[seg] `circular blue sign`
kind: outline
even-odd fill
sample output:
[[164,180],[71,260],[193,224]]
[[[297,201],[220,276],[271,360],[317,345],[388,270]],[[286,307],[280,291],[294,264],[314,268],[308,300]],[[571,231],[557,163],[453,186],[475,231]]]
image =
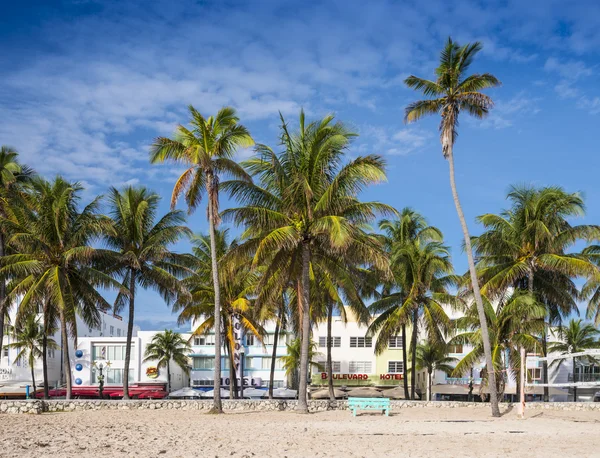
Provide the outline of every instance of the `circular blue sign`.
[[82,364],[76,364],[76,366],[75,367],[77,371],[81,371],[83,367]]
[[76,350],[75,355],[76,357],[81,358],[83,355],[83,351],[81,350]]
[[82,380],[80,378],[76,378],[75,380],[75,384],[80,385],[82,384]]

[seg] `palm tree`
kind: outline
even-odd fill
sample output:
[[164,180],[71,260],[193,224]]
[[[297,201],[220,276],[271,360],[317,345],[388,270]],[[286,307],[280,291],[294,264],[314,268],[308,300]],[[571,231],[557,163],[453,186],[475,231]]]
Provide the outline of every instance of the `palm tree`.
[[260,177],[262,187],[240,180],[224,184],[226,188],[246,206],[225,211],[224,215],[232,217],[236,223],[247,227],[245,236],[251,239],[246,245],[248,250],[254,250],[254,266],[265,266],[264,277],[268,283],[273,278],[286,283],[293,282],[297,290],[298,314],[301,318],[302,354],[300,371],[298,412],[307,413],[308,359],[311,324],[311,304],[310,283],[312,263],[319,262],[324,269],[330,270],[329,260],[341,260],[350,255],[367,263],[372,262],[380,264],[383,270],[387,260],[371,237],[364,232],[365,224],[372,220],[379,211],[395,213],[390,207],[376,202],[360,202],[357,197],[360,191],[370,184],[385,181],[384,162],[380,157],[372,155],[357,158],[343,165],[344,154],[355,134],[329,116],[314,122],[306,123],[304,112],[300,111],[299,130],[292,134],[282,116],[280,142],[284,150],[278,154],[262,144],[257,149],[258,156],[244,164],[251,173]]
[[[302,365],[302,344],[301,339],[294,339],[291,343],[286,344],[287,350],[286,354],[280,358],[282,362],[282,367],[285,371],[287,377],[293,377],[294,372],[298,370]],[[320,355],[317,344],[311,340],[309,347],[309,358],[308,367],[318,370],[322,370],[322,366],[315,359]],[[298,393],[300,396],[300,391]]]
[[[600,348],[600,343],[598,340],[600,333],[593,325],[582,323],[582,319],[571,319],[568,326],[559,326],[557,334],[561,337],[561,341],[557,342],[550,342],[549,349],[550,352],[558,352],[564,355],[581,352],[592,349],[596,349]],[[576,367],[580,361],[599,363],[595,358],[589,356],[585,357],[575,357],[571,358],[573,367],[574,382],[582,381],[576,379]],[[565,362],[566,358],[561,358],[553,361],[551,365],[555,364],[559,365]],[[577,402],[577,386],[574,386],[574,402]]]
[[[227,256],[236,245],[236,241],[229,243],[227,230],[216,230],[215,235],[216,255],[219,273],[220,299],[220,317],[215,321],[214,310],[215,292],[212,279],[212,265],[211,240],[208,235],[198,235],[192,238],[193,253],[189,258],[186,265],[193,269],[194,274],[184,279],[184,284],[191,293],[191,297],[182,299],[175,304],[174,311],[179,311],[178,323],[182,324],[191,321],[197,326],[192,336],[203,335],[214,329],[215,334],[220,333],[225,337],[222,344],[229,358],[230,376],[232,383],[231,396],[237,396],[237,383],[236,364],[234,360],[234,351],[236,343],[234,326],[237,320],[245,333],[253,335],[262,342],[265,332],[255,314],[253,296],[257,280],[256,275],[250,271],[251,259],[233,259]],[[220,330],[214,326],[217,320],[220,324]],[[240,377],[243,382],[243,374]]]
[[[105,251],[94,248],[90,245],[110,229],[107,218],[98,214],[99,197],[79,212],[78,205],[82,188],[78,183],[70,183],[58,176],[52,183],[39,178],[33,179],[29,186],[24,205],[11,208],[4,223],[10,236],[7,244],[16,253],[5,256],[0,274],[9,280],[8,300],[15,301],[20,298],[17,322],[38,311],[39,304],[43,304],[44,327],[48,332],[57,316],[60,323],[64,372],[66,380],[67,400],[71,397],[72,378],[68,342],[69,335],[77,339],[76,314],[80,315],[88,327],[97,327],[101,324],[100,313],[111,307],[97,289],[120,288],[119,284],[105,273],[113,259]],[[47,380],[46,370],[44,376]]]
[[150,159],[152,163],[173,162],[177,164],[184,164],[187,168],[177,180],[172,194],[171,207],[174,208],[178,199],[183,193],[190,213],[196,209],[205,190],[208,197],[207,210],[211,243],[213,284],[215,285],[215,313],[215,361],[214,402],[213,413],[222,413],[220,393],[220,377],[221,373],[220,358],[221,336],[217,331],[220,327],[220,292],[216,254],[215,228],[220,224],[219,207],[219,182],[221,174],[228,174],[241,180],[250,180],[249,176],[232,158],[237,148],[250,147],[254,142],[247,129],[241,125],[234,109],[230,107],[221,108],[215,117],[204,118],[199,112],[189,105],[191,130],[179,124],[173,139],[162,137],[157,138],[152,146]]
[[379,332],[376,343],[375,352],[380,353],[386,349],[389,339],[401,332],[406,332],[406,324],[411,323],[412,331],[410,348],[412,353],[411,384],[411,398],[415,400],[416,382],[416,362],[417,340],[420,324],[424,325],[429,340],[434,343],[443,343],[450,328],[450,320],[444,309],[444,305],[456,303],[455,299],[447,289],[458,282],[454,275],[448,249],[442,242],[442,233],[436,228],[428,225],[422,216],[410,209],[403,209],[401,219],[395,222],[384,222],[383,227],[391,237],[390,253],[392,270],[395,276],[396,291],[388,294],[371,304],[370,309],[376,317],[367,331],[373,335]]
[[192,233],[183,224],[186,218],[181,211],[171,211],[157,221],[157,213],[160,196],[142,187],[137,188],[129,186],[121,191],[111,187],[108,198],[111,221],[111,233],[105,237],[106,245],[118,254],[114,269],[120,278],[121,291],[116,297],[113,310],[118,314],[125,306],[129,307],[126,351],[123,382],[124,399],[129,399],[129,371],[134,320],[136,291],[138,286],[155,290],[160,293],[164,300],[168,303],[174,300],[180,295],[185,295],[185,290],[177,278],[187,273],[183,257],[171,251],[168,247]]
[[[535,188],[531,187],[512,187],[508,195],[512,207],[499,214],[487,214],[477,217],[486,230],[480,237],[473,237],[473,244],[478,256],[477,268],[482,282],[482,292],[491,297],[505,292],[510,287],[524,289],[547,307],[546,326],[542,333],[542,353],[547,357],[547,327],[554,324],[560,324],[561,320],[577,310],[578,289],[572,279],[576,276],[585,276],[593,279],[599,271],[588,255],[570,254],[566,251],[580,240],[592,240],[600,237],[600,226],[582,225],[572,226],[566,219],[584,214],[584,201],[578,193],[566,193],[562,188],[554,187]],[[543,379],[548,381],[548,363],[543,361]],[[548,402],[548,387],[544,387],[544,400]]]
[[164,332],[155,334],[150,343],[146,348],[143,362],[152,361],[158,361],[157,368],[161,369],[166,367],[167,371],[167,392],[171,392],[171,374],[170,365],[172,361],[183,370],[185,374],[189,374],[190,367],[189,362],[189,355],[191,351],[191,346],[180,334],[166,329]]
[[[27,167],[20,164],[17,159],[18,153],[12,148],[8,146],[0,146],[0,218],[5,218],[6,214],[5,207],[11,204],[11,200],[14,200],[14,186],[29,180],[33,174],[32,170]],[[4,338],[4,334],[5,318],[8,312],[9,304],[6,300],[6,283],[0,280],[0,354],[2,354],[2,349]],[[5,232],[4,227],[0,227],[0,260],[5,254],[5,242],[7,235]]]
[[458,360],[452,357],[449,357],[447,347],[445,343],[432,343],[428,341],[417,346],[416,357],[416,365],[418,370],[426,369],[428,374],[427,395],[427,400],[432,401],[431,387],[432,389],[432,374],[437,370],[450,374],[454,368],[452,364]]
[[[44,340],[46,348],[55,349],[61,348],[51,338],[45,340],[46,334],[44,328],[39,319],[36,315],[30,314],[24,318],[23,322],[19,323],[14,329],[13,334],[14,342],[8,345],[9,348],[15,348],[20,350],[14,361],[27,361],[31,371],[34,398],[37,391],[35,376],[35,361],[43,356]],[[44,380],[44,386],[48,382]]]
[[[499,393],[503,393],[508,374],[520,374],[520,354],[518,350],[522,347],[529,351],[534,351],[539,341],[538,336],[543,328],[543,318],[545,314],[545,307],[526,292],[516,290],[497,297],[498,304],[495,308],[488,297],[483,296],[487,323],[490,334],[492,354],[494,358],[492,369],[486,364],[484,372],[488,390],[492,391],[491,383],[496,383],[496,389]],[[476,305],[472,303],[467,309],[464,316],[455,320],[455,328],[459,330],[465,330],[451,339],[448,345],[468,345],[473,348],[461,359],[453,370],[452,375],[459,377],[466,374],[484,358],[483,340]],[[489,376],[494,372],[500,375],[496,379]]]
[[[460,111],[465,111],[478,119],[485,118],[493,104],[492,99],[480,91],[500,85],[499,79],[489,73],[466,75],[474,58],[482,48],[481,43],[477,42],[460,46],[449,38],[440,56],[440,65],[435,69],[436,81],[410,76],[404,80],[408,87],[421,92],[428,98],[408,104],[405,111],[405,122],[414,122],[427,115],[441,115],[441,121],[439,126],[443,156],[448,160],[451,186],[454,202],[462,229],[475,301],[477,305],[487,365],[492,366],[492,357],[485,315],[471,246],[470,235],[459,198],[455,181],[453,148],[458,132],[458,120]],[[492,416],[500,416],[497,397],[493,387],[495,387],[493,371],[490,376],[492,382],[490,392]]]

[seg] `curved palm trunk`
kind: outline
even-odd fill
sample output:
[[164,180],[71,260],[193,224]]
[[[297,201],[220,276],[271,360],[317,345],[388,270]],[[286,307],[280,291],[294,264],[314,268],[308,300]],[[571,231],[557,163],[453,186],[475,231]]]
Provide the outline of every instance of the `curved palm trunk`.
[[[574,381],[577,382],[578,382],[576,375],[576,358],[573,358],[573,373]],[[574,402],[577,402],[577,386],[574,386]]]
[[302,249],[302,326],[301,352],[300,357],[299,392],[298,393],[298,411],[302,413],[308,413],[307,390],[308,392],[308,376],[310,328],[310,314],[309,295],[310,287],[309,280],[310,258],[310,250],[308,243],[304,242]]
[[130,399],[129,392],[129,370],[131,358],[131,352],[133,328],[135,307],[135,298],[136,276],[135,270],[131,267],[130,272],[130,281],[129,290],[130,294],[129,303],[128,326],[127,331],[126,352],[124,365],[123,382],[123,399]]
[[[233,349],[228,344],[228,349],[230,365],[230,399],[235,399],[239,398],[240,391],[240,387],[237,382],[237,371],[235,366],[234,361]],[[241,373],[240,378],[240,383],[244,384],[243,383],[243,373]],[[240,362],[240,373],[241,371],[241,360]]]
[[465,244],[465,250],[467,255],[471,280],[480,323],[483,344],[486,364],[489,369],[489,387],[492,416],[499,417],[500,413],[496,388],[496,378],[492,358],[488,327],[478,281],[473,255],[470,236],[456,187],[453,152],[453,148],[451,143],[446,150],[446,156],[449,166],[450,183],[454,202],[463,233]]
[[[5,317],[7,312],[6,295],[6,287],[5,282],[3,279],[0,283],[0,355],[2,355],[2,350],[4,337]],[[4,257],[5,248],[4,245],[4,237],[2,232],[0,232],[0,259]]]
[[409,399],[409,395],[408,378],[407,376],[408,372],[408,360],[406,342],[406,325],[402,323],[402,347],[403,369],[403,382],[405,399]]
[[335,395],[332,374],[333,374],[332,367],[332,357],[331,353],[332,345],[332,322],[333,306],[331,303],[328,307],[327,316],[327,335],[326,339],[327,351],[327,362],[326,360],[328,382],[329,396],[331,401],[335,401]]
[[415,395],[416,391],[416,350],[417,344],[418,322],[418,311],[414,309],[413,314],[413,328],[411,338],[411,356],[412,360],[411,369],[411,399],[416,399]]
[[279,335],[280,323],[283,318],[283,306],[280,311],[279,316],[276,322],[274,337],[273,348],[271,360],[270,374],[268,394],[268,399],[273,399],[273,389],[275,368],[277,355],[277,351],[278,339]]
[[47,299],[45,299],[43,309],[43,326],[42,349],[42,361],[44,389],[44,399],[47,400],[49,399],[48,372],[47,359],[47,344],[48,322],[48,311],[49,303]]
[[213,203],[217,197],[215,196],[216,190],[214,187],[214,176],[209,172],[206,178],[207,182],[208,212],[209,231],[211,248],[211,260],[213,283],[215,303],[214,312],[215,350],[214,375],[214,403],[210,413],[222,413],[222,404],[220,391],[221,387],[221,316],[220,293],[220,285],[218,273],[217,251],[216,246],[215,226],[216,216],[214,213]]
[[66,318],[63,311],[62,306],[59,311],[60,324],[61,328],[61,334],[63,371],[65,376],[66,386],[66,399],[70,400],[72,396],[72,376],[70,364],[67,329],[66,322]]

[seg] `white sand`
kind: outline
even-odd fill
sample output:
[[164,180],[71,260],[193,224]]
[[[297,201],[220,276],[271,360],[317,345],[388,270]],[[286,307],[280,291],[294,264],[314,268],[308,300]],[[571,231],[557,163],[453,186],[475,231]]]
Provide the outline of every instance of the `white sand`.
[[389,417],[367,412],[354,419],[348,411],[335,411],[304,415],[288,412],[231,413],[215,416],[196,411],[98,411],[29,415],[0,415],[0,457],[113,457],[117,456],[164,457],[394,457],[512,456],[523,458],[559,456],[600,456],[600,412],[581,412],[529,411],[527,420],[518,420],[514,410],[497,419],[490,418],[488,409],[455,409],[416,408],[401,410]]

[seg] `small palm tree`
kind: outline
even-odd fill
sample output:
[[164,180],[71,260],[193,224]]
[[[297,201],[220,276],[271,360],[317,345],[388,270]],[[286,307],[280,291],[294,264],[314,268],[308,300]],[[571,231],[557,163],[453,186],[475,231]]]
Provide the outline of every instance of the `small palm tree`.
[[[557,342],[551,342],[549,346],[549,351],[554,352],[558,352],[564,355],[571,353],[577,353],[592,349],[596,349],[600,348],[600,342],[598,339],[600,332],[593,325],[582,323],[582,319],[571,319],[568,326],[559,326],[557,335],[561,337],[561,341]],[[575,378],[577,363],[584,362],[592,362],[598,365],[598,360],[590,356],[584,357],[572,357],[573,373]],[[562,358],[553,361],[551,365],[559,365],[565,362],[567,358]],[[577,402],[577,387],[574,385],[574,401]],[[573,379],[576,382],[580,380]]]
[[185,291],[178,278],[188,273],[182,256],[170,251],[170,245],[191,234],[188,228],[184,226],[185,217],[181,211],[170,211],[156,222],[156,217],[160,196],[144,188],[126,187],[123,192],[111,187],[109,198],[109,213],[111,217],[111,233],[106,235],[105,240],[108,246],[117,253],[114,269],[121,280],[121,291],[116,297],[113,310],[116,314],[127,305],[129,309],[126,350],[123,381],[124,399],[129,399],[129,372],[132,338],[135,315],[135,300],[138,286],[157,290],[166,302],[174,301],[180,295],[185,295]]
[[171,360],[188,375],[190,370],[189,359],[189,355],[191,352],[191,345],[180,334],[166,329],[164,332],[155,334],[145,351],[144,362],[153,361],[157,361],[157,369],[167,368],[167,392],[171,392]]
[[[34,398],[37,390],[35,375],[35,361],[43,356],[44,338],[45,334],[43,326],[40,322],[40,320],[36,315],[32,314],[26,317],[24,321],[14,328],[13,333],[14,342],[8,345],[9,348],[15,348],[20,350],[15,360],[27,361],[31,371]],[[53,339],[48,338],[46,342],[46,347],[50,349],[56,349],[60,348]],[[43,384],[46,385],[45,379]]]
[[[12,148],[8,146],[0,146],[0,217],[3,218],[7,217],[6,206],[14,205],[15,189],[16,185],[26,182],[32,177],[33,173],[31,169],[19,163],[17,159],[18,153]],[[6,300],[6,284],[0,281],[0,354],[2,354],[2,348],[4,337],[4,332],[5,318],[8,312],[10,302]],[[5,244],[7,236],[4,227],[0,227],[0,260],[5,254]]]
[[[449,38],[446,45],[440,55],[440,65],[435,69],[436,80],[432,81],[414,76],[410,76],[404,81],[407,86],[424,94],[428,99],[413,102],[405,108],[405,122],[414,122],[428,115],[440,115],[441,119],[439,127],[443,155],[449,165],[451,190],[463,233],[474,297],[478,310],[486,361],[490,367],[492,364],[492,357],[483,303],[479,287],[469,232],[457,191],[455,180],[453,147],[458,134],[459,113],[463,111],[479,119],[486,117],[493,104],[492,99],[480,91],[500,85],[500,81],[493,75],[488,73],[467,75],[468,70],[476,55],[482,48],[481,43],[477,42],[460,46]],[[492,384],[490,392],[492,416],[500,416],[497,397]],[[493,383],[495,375],[492,370],[490,377]]]
[[201,195],[206,192],[208,199],[207,210],[212,254],[212,274],[215,287],[214,305],[215,329],[215,363],[214,402],[213,413],[222,413],[220,390],[221,366],[220,360],[221,336],[218,331],[220,327],[220,291],[218,269],[216,255],[216,241],[215,230],[220,223],[219,208],[219,183],[221,174],[227,174],[239,179],[250,181],[250,177],[232,158],[237,148],[249,147],[255,143],[246,128],[240,123],[235,110],[230,107],[224,107],[213,117],[205,118],[190,104],[189,109],[191,130],[179,124],[174,139],[163,137],[157,138],[151,148],[150,161],[154,163],[172,162],[178,164],[183,164],[188,167],[177,180],[172,193],[171,206],[174,210],[178,198],[183,194],[190,213],[194,211],[200,203]]
[[437,370],[450,374],[454,368],[453,364],[458,359],[448,356],[448,350],[445,343],[432,343],[428,341],[417,346],[416,353],[416,365],[418,370],[426,369],[428,374],[427,391],[427,400],[431,401],[432,397],[431,389],[432,387],[432,374]]
[[[294,379],[297,371],[302,370],[302,366],[301,362],[302,356],[302,350],[301,339],[295,339],[286,344],[287,350],[287,354],[281,357],[282,367],[285,371],[286,377]],[[309,347],[309,359],[307,372],[312,368],[319,370],[324,368],[317,362],[316,359],[320,354],[318,351],[318,347],[315,342],[311,341]]]

